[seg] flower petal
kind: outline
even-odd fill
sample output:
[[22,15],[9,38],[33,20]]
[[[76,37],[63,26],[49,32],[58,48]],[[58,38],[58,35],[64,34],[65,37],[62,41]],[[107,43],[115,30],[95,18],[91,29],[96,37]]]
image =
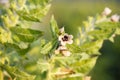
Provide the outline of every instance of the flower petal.
[[66,50],[68,48],[65,46],[59,46],[58,50]]
[[111,17],[111,21],[116,22],[118,22],[120,18],[120,16],[116,14],[112,16]]
[[73,42],[73,40],[71,40],[67,41],[68,44],[72,44]]
[[102,15],[106,15],[105,16],[109,15],[112,11],[110,8],[106,7],[102,13]]
[[69,35],[70,39],[73,39],[73,35]]
[[67,42],[65,41],[61,41],[61,45],[64,46],[65,46]]
[[62,51],[62,54],[67,57],[71,55],[70,51]]
[[63,36],[61,34],[58,38],[59,41],[62,41]]

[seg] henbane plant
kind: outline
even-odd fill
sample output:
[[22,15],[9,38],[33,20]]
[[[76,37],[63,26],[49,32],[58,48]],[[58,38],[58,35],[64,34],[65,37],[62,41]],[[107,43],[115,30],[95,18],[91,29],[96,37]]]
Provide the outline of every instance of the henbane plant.
[[100,53],[99,51],[102,46],[104,40],[110,40],[114,42],[114,36],[120,34],[119,23],[119,16],[115,14],[111,17],[107,17],[111,12],[110,8],[106,8],[103,12],[99,14],[94,17],[89,17],[88,20],[83,22],[83,26],[79,27],[78,37],[74,39],[73,35],[69,35],[69,34],[65,32],[64,27],[59,29],[59,28],[56,21],[55,20],[53,14],[51,17],[50,24],[50,28],[52,37],[53,38],[49,41],[40,36],[44,35],[42,31],[36,30],[31,28],[32,23],[40,23],[42,19],[47,13],[50,7],[49,2],[51,1],[47,0],[19,0],[13,1],[15,0],[10,0],[10,4],[9,8],[5,9],[5,14],[1,15],[0,20],[2,24],[0,26],[0,80],[54,80],[86,80],[90,79],[90,72],[94,66],[98,57],[99,57]]

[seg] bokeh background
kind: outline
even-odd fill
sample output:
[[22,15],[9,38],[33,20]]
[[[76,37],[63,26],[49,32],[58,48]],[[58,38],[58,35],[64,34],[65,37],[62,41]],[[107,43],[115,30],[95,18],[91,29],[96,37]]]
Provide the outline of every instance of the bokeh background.
[[[70,34],[74,35],[74,37],[77,37],[78,29],[78,27],[82,26],[82,21],[83,21],[87,20],[88,16],[95,16],[95,15],[100,13],[105,9],[103,8],[108,7],[112,9],[112,14],[116,14],[116,13],[120,15],[120,0],[54,0],[52,1],[52,5],[50,9],[50,10],[47,15],[43,20],[43,23],[34,24],[33,27],[44,31],[46,36],[44,37],[49,40],[51,37],[49,25],[49,23],[50,17],[53,13],[54,15],[59,27],[65,27],[65,31]],[[96,64],[92,71],[90,73],[91,77],[92,75],[92,80],[120,80],[120,52],[118,51],[113,51],[113,43],[109,41],[104,41],[103,46],[100,50],[101,54],[98,59]],[[0,0],[1,3],[2,1],[2,4],[0,4],[0,8],[7,6],[8,5],[1,5],[7,2],[9,0]]]
[[[105,7],[108,7],[112,9],[112,14],[119,14],[120,16],[120,0],[54,0],[53,3],[52,8],[53,14],[54,14],[59,26],[60,27],[64,26],[66,31],[71,34],[72,34],[76,37],[78,35],[76,35],[78,31],[77,27],[82,26],[82,21],[87,20],[88,16],[95,16],[97,14],[101,13]],[[92,76],[92,80],[120,80],[120,54],[119,50],[115,51],[113,51],[113,46],[112,42],[108,41],[104,41],[103,46],[100,50],[101,54],[99,57],[95,66],[91,72],[90,75]]]

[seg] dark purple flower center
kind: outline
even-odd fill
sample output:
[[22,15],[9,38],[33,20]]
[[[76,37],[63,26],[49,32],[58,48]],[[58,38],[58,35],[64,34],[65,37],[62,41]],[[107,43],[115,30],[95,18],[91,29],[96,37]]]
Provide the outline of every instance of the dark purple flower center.
[[64,41],[68,41],[69,39],[70,38],[66,35],[61,39]]

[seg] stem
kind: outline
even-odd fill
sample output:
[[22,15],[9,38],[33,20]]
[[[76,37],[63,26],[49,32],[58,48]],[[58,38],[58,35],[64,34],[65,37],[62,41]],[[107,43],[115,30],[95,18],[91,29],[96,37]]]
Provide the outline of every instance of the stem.
[[47,79],[45,80],[52,80],[51,72],[52,68],[51,70],[52,66],[50,66],[47,74]]
[[0,80],[4,80],[4,76],[2,66],[4,65],[1,63],[4,63],[4,59],[2,57],[0,64]]
[[3,72],[0,68],[0,80],[4,80],[4,77]]

